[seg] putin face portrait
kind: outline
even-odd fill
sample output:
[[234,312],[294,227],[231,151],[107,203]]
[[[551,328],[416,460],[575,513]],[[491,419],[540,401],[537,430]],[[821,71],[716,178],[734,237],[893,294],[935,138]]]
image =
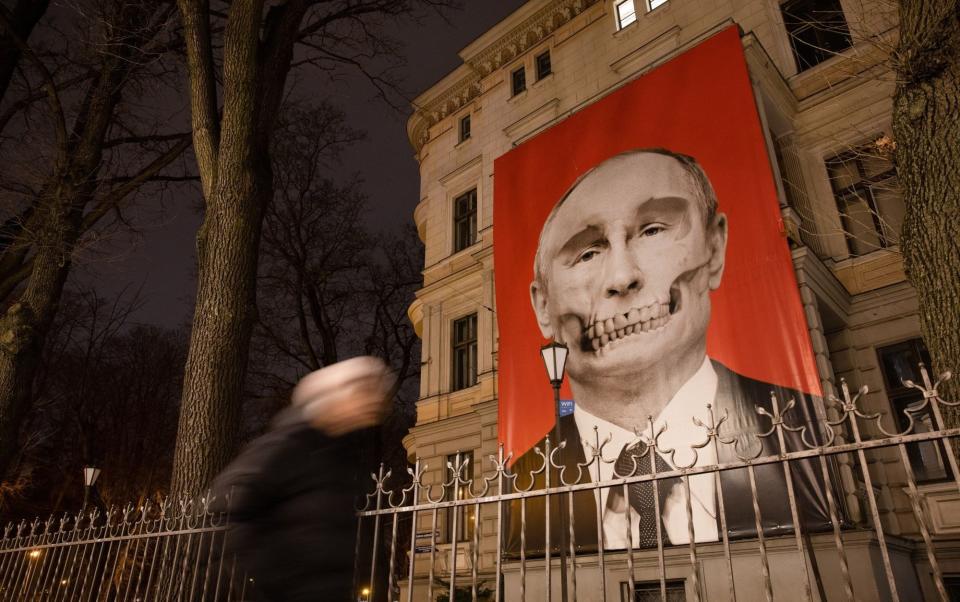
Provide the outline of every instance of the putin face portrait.
[[542,229],[531,287],[531,300],[543,335],[569,346],[567,371],[578,405],[627,429],[642,424],[644,416],[657,414],[671,397],[703,364],[706,353],[706,332],[710,319],[710,292],[721,285],[727,236],[726,216],[717,212],[716,197],[703,171],[692,159],[660,150],[639,150],[614,156],[582,176],[557,204]]

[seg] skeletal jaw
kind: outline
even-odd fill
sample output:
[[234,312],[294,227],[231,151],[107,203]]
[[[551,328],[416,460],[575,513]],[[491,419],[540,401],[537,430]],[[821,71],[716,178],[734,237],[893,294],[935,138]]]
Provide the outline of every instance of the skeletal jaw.
[[672,289],[669,302],[657,302],[638,308],[631,308],[627,313],[617,314],[610,318],[598,320],[586,328],[583,340],[584,348],[600,353],[612,342],[628,337],[660,329],[670,321],[671,316],[679,307],[676,290]]

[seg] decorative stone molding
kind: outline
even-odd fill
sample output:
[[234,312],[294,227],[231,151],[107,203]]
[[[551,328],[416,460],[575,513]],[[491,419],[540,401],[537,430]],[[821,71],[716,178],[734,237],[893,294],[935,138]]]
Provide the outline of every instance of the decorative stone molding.
[[466,62],[470,72],[423,106],[417,107],[408,122],[408,138],[417,154],[429,140],[429,131],[432,126],[477,98],[482,94],[481,80],[542,41],[557,29],[583,12],[600,0],[556,0],[547,4]]
[[414,327],[415,332],[419,338],[423,338],[424,307],[422,300],[417,297],[410,305],[407,310],[407,315]]

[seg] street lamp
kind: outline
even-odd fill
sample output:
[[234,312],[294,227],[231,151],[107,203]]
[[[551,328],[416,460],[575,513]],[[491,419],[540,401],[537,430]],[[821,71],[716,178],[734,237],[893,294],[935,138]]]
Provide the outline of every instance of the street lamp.
[[568,352],[567,345],[555,342],[552,342],[541,347],[541,355],[547,372],[548,378],[556,393],[555,396],[559,400],[559,390],[564,377],[565,364]]
[[84,482],[84,497],[82,510],[85,510],[88,503],[90,490],[95,484],[101,472],[101,469],[91,466],[86,466],[83,468]]
[[[547,375],[554,392],[554,401],[555,419],[553,432],[554,446],[559,445],[561,440],[560,425],[560,389],[563,381],[568,350],[567,345],[554,341],[541,347],[540,351],[546,369]],[[567,601],[566,541],[568,524],[567,507],[561,500],[559,504],[560,534],[560,548],[561,598],[563,602]],[[558,472],[556,484],[560,484]]]
[[368,587],[364,587],[361,592],[361,597],[360,602],[369,602],[370,589]]

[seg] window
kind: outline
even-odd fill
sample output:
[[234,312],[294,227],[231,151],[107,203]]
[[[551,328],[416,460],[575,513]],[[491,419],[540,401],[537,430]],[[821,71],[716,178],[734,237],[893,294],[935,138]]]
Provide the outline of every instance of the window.
[[781,5],[785,26],[790,40],[798,70],[803,71],[820,63],[843,51],[851,46],[851,38],[841,5],[840,0],[789,0]]
[[617,20],[618,29],[622,29],[637,21],[636,6],[636,2],[643,2],[647,12],[650,12],[666,4],[669,0],[624,0],[615,3],[615,12]]
[[[922,340],[918,338],[877,349],[877,353],[884,379],[887,395],[896,418],[898,430],[904,430],[909,424],[909,419],[905,413],[906,409],[923,401],[923,394],[916,389],[907,387],[903,384],[903,380],[911,380],[918,383],[922,383],[918,365],[921,361],[929,366],[930,358]],[[926,482],[945,479],[949,476],[945,461],[944,448],[939,440],[907,444],[907,451],[917,482]],[[929,432],[934,430],[932,415],[928,407],[924,411],[913,414],[914,422],[914,432]]]
[[905,210],[894,167],[890,161],[869,145],[857,150],[839,155],[827,160],[826,164],[850,254],[854,256],[860,256],[875,250],[897,244]]
[[475,188],[455,198],[454,203],[454,252],[458,252],[476,243],[477,217],[477,192]]
[[637,17],[634,4],[634,0],[625,0],[616,4],[615,9],[617,20],[618,28],[622,29],[635,22]]
[[536,56],[535,60],[537,80],[540,80],[551,74],[551,59],[549,51],[546,51]]
[[452,346],[453,367],[452,376],[452,390],[456,391],[473,386],[477,381],[477,314],[472,314],[453,321]]
[[471,137],[471,116],[468,114],[461,118],[459,124],[459,142],[463,142]]
[[[661,598],[660,581],[652,581],[650,582],[635,582],[634,595],[631,599],[629,592],[629,582],[621,582],[621,602],[660,602]],[[666,583],[666,596],[665,600],[668,602],[686,602],[684,581],[680,580],[668,580]]]
[[[474,517],[477,510],[475,505],[448,507],[446,511],[443,542],[452,543],[454,539],[454,517],[456,512],[456,541],[472,541],[474,532]],[[457,483],[455,486],[457,490],[457,499],[465,499],[469,498],[469,483],[473,476],[473,451],[459,453],[460,462],[463,469],[460,476],[467,484]],[[452,481],[458,455],[454,454],[448,456],[445,471],[445,482]],[[453,491],[444,489],[444,501],[454,501]]]
[[948,596],[948,600],[951,602],[960,602],[960,575],[944,575],[943,578],[944,583]]
[[521,67],[511,72],[511,92],[513,96],[515,96],[526,90],[526,85],[525,68]]

